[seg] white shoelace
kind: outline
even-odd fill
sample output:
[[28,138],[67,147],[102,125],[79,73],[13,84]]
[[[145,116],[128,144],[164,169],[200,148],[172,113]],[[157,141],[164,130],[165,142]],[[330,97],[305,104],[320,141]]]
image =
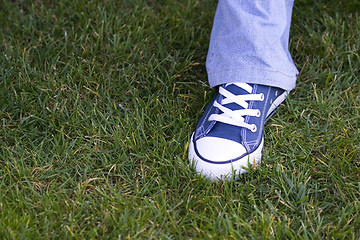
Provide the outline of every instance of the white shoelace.
[[[213,105],[214,107],[218,108],[224,113],[218,114],[213,114],[209,117],[208,121],[217,121],[232,125],[247,128],[253,132],[257,132],[257,128],[255,124],[251,124],[245,123],[245,119],[244,116],[253,116],[260,117],[261,113],[259,109],[248,109],[248,105],[247,101],[264,101],[264,96],[262,93],[258,94],[251,94],[252,90],[251,86],[245,83],[230,83],[225,85],[225,87],[231,84],[235,85],[245,90],[250,94],[239,95],[235,95],[227,90],[221,86],[219,88],[219,93],[224,97],[219,104],[216,100]],[[231,103],[235,103],[245,109],[232,110],[224,106],[224,105]]]

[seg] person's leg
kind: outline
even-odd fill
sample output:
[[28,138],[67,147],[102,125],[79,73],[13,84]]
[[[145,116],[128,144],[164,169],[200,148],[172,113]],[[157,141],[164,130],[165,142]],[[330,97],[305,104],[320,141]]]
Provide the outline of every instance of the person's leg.
[[207,62],[208,79],[211,87],[225,83],[232,82],[241,82],[261,84],[278,87],[287,90],[292,90],[295,86],[297,70],[294,65],[288,49],[289,34],[293,0],[219,0],[218,6],[215,17],[211,36]]
[[293,0],[219,0],[214,22],[207,61],[207,67],[209,82],[211,87],[219,85],[219,93],[213,98],[199,122],[191,139],[189,147],[189,160],[195,165],[196,171],[212,179],[219,178],[225,175],[230,176],[244,172],[244,167],[260,162],[264,139],[263,134],[263,128],[266,121],[286,97],[288,91],[292,90],[295,86],[297,71],[288,52],[288,41]]

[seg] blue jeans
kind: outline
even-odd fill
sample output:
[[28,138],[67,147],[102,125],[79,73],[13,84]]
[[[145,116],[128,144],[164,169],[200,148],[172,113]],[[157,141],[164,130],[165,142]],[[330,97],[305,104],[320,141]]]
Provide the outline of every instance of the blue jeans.
[[288,50],[289,34],[292,9],[294,0],[219,0],[212,30],[209,49],[206,64],[209,83],[211,87],[225,83],[234,82],[241,82],[261,84],[277,87],[287,90],[291,90],[295,87],[297,71],[290,54]]

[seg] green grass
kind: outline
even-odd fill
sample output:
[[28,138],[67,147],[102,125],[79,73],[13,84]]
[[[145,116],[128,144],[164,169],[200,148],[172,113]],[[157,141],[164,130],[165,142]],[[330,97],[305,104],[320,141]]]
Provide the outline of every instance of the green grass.
[[204,65],[216,2],[203,0],[169,1],[164,0],[132,1],[98,0],[20,1],[0,0],[0,239],[248,239],[360,239],[360,84],[360,18],[358,1],[319,1],[299,0],[295,2],[290,48],[300,73],[297,86],[287,102],[267,124],[262,165],[244,175],[236,182],[210,182],[198,176],[188,167],[187,154],[190,135],[214,91],[208,88]]

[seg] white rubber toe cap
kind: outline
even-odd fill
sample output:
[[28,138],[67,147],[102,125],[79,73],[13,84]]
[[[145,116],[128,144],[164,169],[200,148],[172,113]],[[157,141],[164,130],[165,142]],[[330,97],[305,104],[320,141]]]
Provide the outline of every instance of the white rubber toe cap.
[[245,153],[246,153],[244,146],[234,141],[226,139],[214,137],[205,137],[196,141],[196,148],[198,152],[201,157],[214,162],[219,162],[232,160],[239,157]]
[[[253,152],[242,157],[233,162],[224,163],[224,161],[228,161],[241,156],[245,153],[245,148],[240,144],[230,140],[223,139],[212,137],[205,137],[196,141],[196,145],[197,151],[195,151],[195,147],[193,141],[193,137],[192,135],[189,146],[189,158],[191,166],[195,168],[197,173],[203,174],[206,178],[214,180],[224,177],[229,180],[233,174],[238,175],[247,171],[243,168],[249,166],[249,164],[253,165],[261,163],[261,153],[263,146],[263,138],[258,148]],[[210,161],[204,161],[203,157]]]

